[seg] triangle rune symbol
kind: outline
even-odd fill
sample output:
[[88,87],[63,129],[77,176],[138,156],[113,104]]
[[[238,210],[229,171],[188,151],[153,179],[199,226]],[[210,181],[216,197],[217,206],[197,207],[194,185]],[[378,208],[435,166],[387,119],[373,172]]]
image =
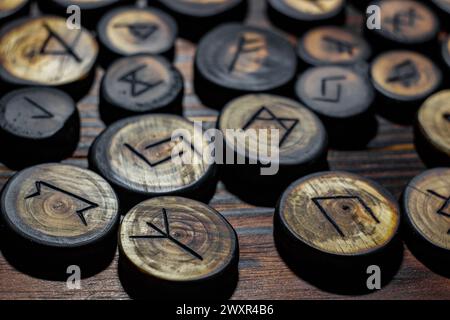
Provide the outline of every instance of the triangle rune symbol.
[[54,115],[39,104],[30,98],[28,97],[24,97],[25,100],[31,105],[35,108],[39,110],[42,113],[39,115],[35,115],[31,117],[34,119],[50,119],[54,117]]
[[[76,53],[75,48],[79,41],[82,34],[82,30],[79,31],[74,41],[70,44],[67,43],[62,36],[52,29],[49,25],[44,23],[43,26],[48,32],[48,35],[46,39],[43,43],[39,51],[39,54],[44,55],[67,56],[72,57],[77,63],[81,63],[82,61],[81,57]],[[51,50],[48,48],[53,39],[61,48],[61,50]]]
[[270,109],[265,106],[262,106],[247,122],[243,127],[244,132],[246,130],[253,124],[257,121],[273,122],[278,125],[282,127],[285,131],[280,139],[279,146],[281,147],[297,124],[299,123],[299,119],[289,118],[280,118],[275,115]]
[[165,81],[159,80],[152,83],[141,80],[138,79],[138,73],[148,67],[145,65],[141,65],[123,75],[118,81],[121,82],[130,84],[131,93],[132,97],[137,97],[143,94],[157,86],[161,85]]
[[170,232],[170,225],[167,213],[167,210],[163,208],[162,211],[164,226],[164,231],[151,222],[146,222],[147,226],[157,233],[156,235],[135,235],[128,237],[131,239],[166,239],[172,242],[182,250],[187,253],[200,260],[203,260],[203,257],[191,248],[181,242],[172,236]]
[[158,30],[158,25],[151,23],[132,23],[128,24],[123,23],[114,25],[114,28],[127,28],[129,31],[133,36],[141,41],[145,41],[146,40],[154,34],[154,32]]
[[59,192],[77,200],[84,203],[86,205],[75,212],[80,219],[84,226],[89,226],[85,218],[84,213],[87,211],[98,207],[98,204],[97,204],[77,195],[62,189],[49,183],[42,181],[35,181],[36,192],[33,193],[25,197],[25,199],[35,198],[41,195],[42,187],[45,187],[55,192]]

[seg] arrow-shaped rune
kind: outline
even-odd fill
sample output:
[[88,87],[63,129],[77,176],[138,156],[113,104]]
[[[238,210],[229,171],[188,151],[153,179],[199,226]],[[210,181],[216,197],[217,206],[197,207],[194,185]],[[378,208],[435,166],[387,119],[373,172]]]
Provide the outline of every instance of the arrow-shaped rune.
[[54,117],[54,115],[48,111],[43,107],[39,104],[30,98],[28,97],[24,97],[25,100],[34,107],[36,108],[44,114],[32,116],[33,119],[49,119]]
[[36,197],[40,195],[41,195],[41,190],[42,186],[44,186],[55,191],[62,193],[83,202],[87,204],[87,206],[81,209],[76,211],[76,213],[84,225],[87,226],[88,224],[84,216],[84,212],[98,207],[98,204],[92,202],[82,197],[62,189],[46,182],[42,181],[36,181],[35,184],[36,188],[36,192],[33,193],[25,197],[25,199],[28,199]]

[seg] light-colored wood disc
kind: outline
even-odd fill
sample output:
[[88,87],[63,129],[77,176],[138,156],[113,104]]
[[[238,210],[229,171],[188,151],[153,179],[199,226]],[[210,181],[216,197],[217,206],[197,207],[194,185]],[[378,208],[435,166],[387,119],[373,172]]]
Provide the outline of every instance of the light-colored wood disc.
[[321,252],[342,256],[359,256],[374,252],[386,246],[393,238],[397,231],[400,220],[399,209],[397,203],[389,193],[377,184],[371,181],[353,174],[342,172],[324,172],[311,175],[294,182],[285,192],[280,201],[276,216],[290,235],[298,241]]
[[314,1],[306,0],[269,0],[271,5],[278,10],[288,16],[302,20],[313,20],[330,17],[334,15],[341,10],[345,3],[343,0],[318,0]]
[[381,28],[373,30],[387,39],[401,43],[410,44],[427,42],[435,37],[439,30],[438,26],[439,22],[437,18],[430,9],[418,1],[388,0],[383,0],[372,3],[378,5],[381,11]]
[[363,61],[369,58],[370,54],[370,48],[366,41],[354,33],[346,29],[333,26],[323,26],[311,30],[303,36],[299,43],[298,52],[301,58],[306,62],[312,65],[337,64],[348,65]]
[[130,55],[140,53],[146,53],[159,54],[167,52],[173,48],[177,33],[176,23],[170,16],[159,10],[155,9],[131,7],[123,7],[111,11],[103,17],[99,24],[99,36],[102,43],[108,47],[108,49],[120,55]]
[[418,128],[428,143],[441,152],[449,157],[449,165],[450,163],[450,90],[445,90],[437,93],[427,99],[420,109],[418,115]]
[[403,197],[403,207],[406,217],[413,228],[415,233],[419,235],[434,246],[446,250],[450,250],[450,168],[438,168],[426,171],[413,179],[406,188]]
[[28,1],[29,0],[4,0],[0,1],[0,18],[2,18],[6,17],[15,12],[24,6],[25,6]]
[[[218,122],[218,126],[224,135],[226,145],[239,154],[252,160],[267,160],[259,149],[259,144],[263,143],[270,156],[271,145],[279,148],[279,164],[305,164],[313,162],[323,155],[327,145],[327,134],[321,122],[313,113],[297,102],[283,97],[265,94],[253,94],[243,96],[232,101],[225,107]],[[243,133],[247,133],[246,138],[235,138],[235,131],[241,129]],[[272,142],[271,129],[278,130],[278,141]],[[267,132],[267,139],[260,142],[261,132]]]
[[177,13],[184,15],[196,17],[205,17],[217,15],[227,11],[233,8],[239,4],[243,0],[157,0],[159,1],[172,10]]
[[372,64],[371,71],[372,79],[375,87],[378,91],[392,99],[403,101],[407,101],[418,100],[427,96],[437,89],[441,82],[442,75],[440,71],[430,59],[418,53],[410,51],[389,51],[378,56]]
[[73,30],[69,29],[64,18],[44,16],[39,18],[17,20],[5,26],[2,30],[0,36],[0,75],[3,80],[14,84],[25,85],[31,84],[53,86],[68,84],[85,79],[94,67],[98,52],[98,46],[94,38],[85,29]]
[[82,10],[96,9],[109,6],[122,0],[50,0],[52,1],[59,5],[63,7],[67,7],[71,5],[75,5],[79,6]]
[[118,202],[114,192],[108,183],[98,175],[90,171],[73,166],[57,164],[43,164],[26,169],[20,172],[9,181],[4,190],[1,200],[1,212],[7,226],[18,235],[28,240],[50,247],[77,247],[90,244],[100,240],[110,234],[119,221]]
[[216,211],[207,205],[189,199],[176,197],[159,197],[141,203],[129,211],[121,223],[119,235],[119,247],[122,255],[132,263],[139,271],[148,276],[167,281],[182,282],[205,280],[218,275],[232,265],[237,263],[238,255],[238,242],[235,232],[229,223]]
[[[96,141],[92,147],[90,155],[91,165],[113,184],[131,192],[153,196],[195,189],[206,182],[213,170],[214,165],[208,163],[207,158],[203,156],[207,147],[208,143],[201,130],[185,119],[175,115],[155,114],[128,118],[117,122],[110,126]],[[181,140],[177,138],[176,132],[181,133],[180,129],[186,133]]]

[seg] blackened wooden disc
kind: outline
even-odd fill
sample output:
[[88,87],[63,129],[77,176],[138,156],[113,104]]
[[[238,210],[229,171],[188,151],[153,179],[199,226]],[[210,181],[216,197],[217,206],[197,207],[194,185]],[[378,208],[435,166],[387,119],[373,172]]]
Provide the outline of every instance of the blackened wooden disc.
[[266,92],[287,92],[294,79],[296,73],[297,63],[295,52],[291,44],[281,36],[270,31],[254,27],[237,24],[227,24],[218,27],[206,35],[199,44],[195,58],[195,84],[196,92],[207,106],[216,108],[222,106],[232,99],[245,93]]
[[297,52],[301,60],[310,65],[315,66],[334,64],[345,65],[353,65],[367,60],[371,54],[371,50],[367,42],[360,36],[344,28],[333,26],[321,26],[313,29],[304,34],[299,43],[297,48]]
[[437,93],[428,98],[419,110],[416,124],[415,133],[416,144],[417,150],[421,157],[428,165],[435,166],[441,166],[450,165],[450,90],[445,90]]
[[1,212],[3,220],[9,231],[21,239],[28,241],[28,245],[35,244],[45,247],[54,248],[80,248],[97,243],[109,236],[114,232],[119,220],[118,203],[115,195],[112,189],[106,181],[93,172],[73,166],[57,164],[43,164],[26,169],[13,176],[5,187],[1,199]]
[[66,20],[62,18],[49,16],[44,16],[36,18],[17,20],[3,27],[0,32],[0,78],[7,86],[49,86],[64,89],[71,95],[79,97],[89,90],[93,78],[98,51],[97,43],[90,33],[84,29],[74,30],[67,28]]
[[3,22],[11,19],[16,18],[21,15],[24,14],[28,13],[29,7],[29,1],[27,0],[4,0],[0,2],[0,21]]
[[158,0],[153,4],[161,7],[175,18],[180,26],[180,34],[181,36],[194,41],[197,40],[208,31],[220,24],[233,21],[239,22],[245,18],[247,11],[247,0],[215,0],[211,1],[199,0]]
[[[178,287],[182,290],[187,288],[196,289],[227,275],[231,270],[236,269],[239,257],[238,240],[233,228],[219,212],[204,204],[193,200],[177,197],[158,197],[138,204],[127,213],[122,222],[119,233],[119,245],[121,256],[140,274],[142,279],[150,284],[152,289],[170,290]],[[216,290],[221,288],[209,287]]]
[[345,0],[317,0],[313,1],[307,0],[268,0],[268,14],[272,23],[281,28],[293,33],[300,34],[312,27],[322,24],[337,24],[345,22]]
[[75,103],[72,98],[63,92],[55,89],[32,87],[13,91],[5,95],[0,101],[0,143],[5,151],[0,157],[4,163],[18,167],[42,162],[57,161],[70,154],[75,149],[78,142],[80,127],[80,119]]
[[[439,30],[439,21],[435,14],[424,4],[419,1],[387,0],[379,0],[371,3],[371,5],[376,5],[380,7],[381,23],[381,28],[373,28],[369,30],[374,45],[377,49],[394,48],[408,48],[414,50],[426,51],[431,49],[433,42],[436,41]],[[420,46],[428,44],[430,46]]]
[[[313,171],[322,166],[326,158],[327,150],[327,134],[320,120],[310,111],[295,101],[283,97],[264,94],[244,95],[232,101],[224,108],[218,121],[218,128],[223,133],[226,152],[232,152],[245,160],[246,165],[240,164],[233,166],[225,165],[239,173],[233,175],[233,179],[244,180],[249,183],[254,183],[258,181],[269,183],[280,180],[289,182],[300,176]],[[262,163],[278,163],[279,171],[275,176],[267,174],[262,176],[261,171]],[[278,134],[278,141],[272,141],[272,129]],[[236,130],[240,130],[248,136],[235,136]],[[267,156],[261,153],[262,148],[267,148]],[[272,152],[274,151],[278,152],[276,158]]]
[[175,20],[165,13],[157,9],[151,8],[141,8],[131,6],[127,7],[121,7],[113,10],[104,15],[100,21],[98,27],[99,40],[102,45],[102,51],[104,60],[108,61],[121,56],[128,56],[141,53],[160,54],[165,56],[170,59],[173,59],[175,42],[177,34],[177,26]]
[[120,59],[116,61],[107,69],[105,74],[101,83],[100,96],[100,111],[103,119],[108,123],[123,117],[154,112],[181,113],[182,109],[182,102],[184,91],[184,85],[181,73],[164,58],[160,56],[148,55],[138,55]]
[[285,192],[281,198],[275,214],[276,231],[283,237],[292,241],[291,254],[299,255],[302,249],[306,247],[314,252],[317,259],[324,256],[352,257],[365,256],[381,250],[389,244],[396,234],[400,221],[400,217],[398,205],[392,195],[379,185],[365,178],[345,172],[322,172],[305,177],[293,183]]
[[442,55],[445,63],[449,70],[450,68],[450,37],[449,37],[443,42],[442,47]]
[[379,111],[385,115],[394,119],[411,119],[415,114],[417,109],[424,100],[441,86],[442,77],[442,73],[432,61],[423,55],[412,51],[389,51],[378,56],[373,62],[371,68],[371,78],[380,100],[379,107]]
[[450,21],[448,21],[448,18],[450,14],[450,1],[446,0],[431,0],[429,5],[432,5],[436,11],[437,14],[440,19],[443,28],[444,28],[448,31],[450,27]]
[[[200,129],[185,119],[174,115],[156,114],[128,118],[118,121],[106,129],[96,140],[91,148],[89,158],[91,168],[98,172],[103,176],[115,187],[126,202],[135,203],[156,196],[173,194],[188,195],[194,197],[200,197],[210,189],[216,167],[204,157],[208,143]],[[188,132],[190,137],[186,136]]]
[[431,247],[450,257],[450,168],[438,168],[426,171],[416,177],[409,183],[404,192],[402,204],[406,221],[414,235]]

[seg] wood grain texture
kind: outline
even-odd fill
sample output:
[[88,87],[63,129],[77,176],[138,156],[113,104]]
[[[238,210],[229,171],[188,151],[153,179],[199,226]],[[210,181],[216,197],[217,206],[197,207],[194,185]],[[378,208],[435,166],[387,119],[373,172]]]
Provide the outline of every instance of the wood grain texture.
[[[240,244],[239,283],[232,299],[436,299],[450,299],[450,280],[431,271],[413,256],[405,246],[402,266],[392,281],[381,290],[362,296],[339,295],[321,290],[295,275],[282,260],[275,248],[273,238],[273,208],[255,207],[241,201],[235,196],[227,191],[221,182],[210,205],[223,214],[237,231]],[[371,141],[366,150],[356,151],[341,151],[331,150],[328,157],[333,170],[347,170],[374,179],[392,192],[398,197],[407,183],[425,168],[414,149],[412,127],[395,124],[384,119],[378,118],[379,131],[376,137]],[[117,256],[106,270],[82,281],[82,290],[68,291],[65,282],[44,281],[19,272],[12,267],[4,258],[0,257],[0,299],[129,299],[123,290],[117,274]],[[192,82],[192,59],[195,48],[191,43],[179,39],[177,43],[178,58],[176,62],[186,79],[187,90],[188,94],[185,98],[185,115],[194,120],[203,120],[213,126],[218,112],[201,105],[193,93]],[[79,147],[74,156],[64,162],[83,167],[87,166],[87,158],[88,149],[94,139],[105,127],[98,119],[97,105],[97,85],[79,105],[82,118],[82,136]],[[248,23],[264,27],[270,26],[264,17],[265,5],[264,1],[257,0],[252,2]],[[0,165],[0,184],[4,184],[14,172]],[[348,21],[352,26],[359,25],[361,18],[353,14]]]
[[321,0],[317,1],[299,0],[301,1],[293,0],[270,0],[269,2],[273,8],[281,12],[288,17],[292,17],[300,21],[325,20],[331,16],[335,15],[339,12],[341,12],[346,2],[342,0]]

